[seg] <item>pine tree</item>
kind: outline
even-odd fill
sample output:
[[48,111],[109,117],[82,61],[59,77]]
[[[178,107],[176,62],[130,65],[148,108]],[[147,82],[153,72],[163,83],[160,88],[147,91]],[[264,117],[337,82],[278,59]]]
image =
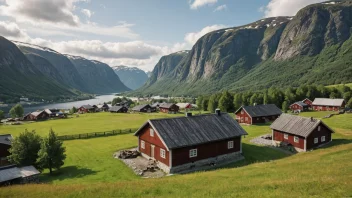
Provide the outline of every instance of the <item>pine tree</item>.
[[48,168],[51,175],[53,169],[59,169],[64,163],[65,157],[66,159],[65,151],[65,147],[63,147],[63,143],[57,137],[57,136],[53,130],[51,129],[49,132],[49,136],[46,138],[44,138],[41,144],[40,149],[38,153],[38,157],[37,162],[39,166],[39,167],[43,169]]
[[290,104],[286,101],[285,100],[282,104],[282,108],[283,112],[287,113],[289,106],[288,104]]
[[350,108],[352,108],[352,98],[350,98],[346,105]]

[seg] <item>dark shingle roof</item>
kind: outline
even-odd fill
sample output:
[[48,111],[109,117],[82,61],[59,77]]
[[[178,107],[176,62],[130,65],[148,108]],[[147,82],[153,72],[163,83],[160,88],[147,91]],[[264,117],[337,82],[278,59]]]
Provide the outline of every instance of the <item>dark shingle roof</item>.
[[174,105],[176,104],[173,103],[161,103],[159,107],[160,108],[170,108]]
[[304,137],[308,137],[311,132],[320,124],[324,125],[333,132],[331,129],[320,120],[305,117],[297,116],[287,114],[283,114],[278,118],[271,124],[270,128],[280,131]]
[[82,105],[83,108],[88,109],[93,109],[94,107],[90,105]]
[[0,144],[2,144],[11,145],[12,135],[10,134],[3,134],[5,135],[0,135]]
[[150,105],[148,104],[143,104],[141,105],[136,106],[131,110],[136,111],[138,111],[146,107],[148,108],[149,107],[150,109]]
[[267,104],[263,105],[247,106],[243,106],[236,111],[235,113],[239,112],[242,108],[252,117],[256,117],[267,116],[279,115],[283,113],[282,112],[275,104]]
[[[308,104],[301,102],[303,101],[299,101],[294,103],[295,104],[297,104],[303,107],[305,107],[310,106]],[[292,105],[293,105],[293,104],[292,103]]]
[[174,118],[156,119],[150,120],[141,127],[135,134],[136,135],[149,123],[158,133],[169,149],[179,148],[184,147],[212,142],[227,139],[244,135],[247,135],[246,131],[228,114],[223,113],[220,116],[216,114],[204,115],[185,117]]
[[117,112],[122,108],[125,106],[113,106],[109,108],[109,111]]

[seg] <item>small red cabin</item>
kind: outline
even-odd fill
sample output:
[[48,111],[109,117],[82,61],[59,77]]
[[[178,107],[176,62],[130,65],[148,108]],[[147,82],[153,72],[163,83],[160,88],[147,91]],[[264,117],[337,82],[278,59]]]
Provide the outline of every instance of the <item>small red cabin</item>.
[[211,166],[223,164],[243,159],[242,153],[241,136],[248,135],[244,130],[230,115],[218,112],[217,114],[193,116],[187,112],[187,117],[169,118],[148,120],[135,134],[138,138],[138,149],[142,156],[146,158],[155,160],[160,168],[167,173],[175,173],[195,171],[199,168],[206,168]]
[[179,112],[179,108],[176,104],[170,103],[161,103],[159,106],[159,108],[160,112],[167,113],[177,113]]
[[276,105],[272,104],[267,104],[265,105],[245,106],[240,107],[235,113],[236,115],[236,119],[239,123],[250,124],[255,124],[264,123],[272,121],[274,121],[278,116],[282,114],[282,112]]
[[312,105],[314,110],[317,111],[338,111],[345,108],[345,103],[344,99],[339,99],[321,98],[317,98],[313,101]]
[[273,143],[278,143],[285,142],[290,144],[294,147],[299,151],[306,151],[315,148],[332,141],[332,136],[333,130],[331,129],[320,120],[286,114],[282,114],[270,127],[272,130]]
[[303,100],[301,101],[309,106],[307,107],[310,108],[312,107],[312,103],[313,103],[310,99],[307,98]]
[[291,104],[289,108],[293,111],[307,111],[309,109],[309,105],[306,104],[306,103],[299,101],[297,102],[296,102],[292,104]]
[[96,108],[94,106],[96,105],[90,106],[92,105],[84,105],[82,106],[78,109],[79,114],[80,113],[89,113],[96,112]]

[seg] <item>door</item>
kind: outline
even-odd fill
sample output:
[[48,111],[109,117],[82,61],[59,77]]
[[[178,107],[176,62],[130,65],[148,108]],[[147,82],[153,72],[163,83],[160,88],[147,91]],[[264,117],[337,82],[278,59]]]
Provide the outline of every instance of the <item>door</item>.
[[151,153],[150,157],[154,159],[154,155],[155,145],[151,145]]

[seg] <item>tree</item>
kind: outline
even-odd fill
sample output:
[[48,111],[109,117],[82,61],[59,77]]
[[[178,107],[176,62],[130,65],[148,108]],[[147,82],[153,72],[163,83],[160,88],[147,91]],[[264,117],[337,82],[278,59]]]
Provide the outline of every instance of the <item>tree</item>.
[[208,107],[209,99],[203,99],[202,104],[202,110],[204,111],[208,111]]
[[9,113],[10,113],[11,117],[15,118],[18,117],[23,117],[24,111],[23,107],[21,106],[23,105],[17,104],[16,105],[12,107]]
[[112,106],[114,106],[118,103],[122,102],[122,99],[118,97],[116,99],[115,97],[112,101]]
[[285,100],[282,104],[282,108],[283,112],[287,113],[289,107],[289,103],[286,101]]
[[0,120],[5,118],[4,112],[1,110],[0,111]]
[[350,108],[352,108],[352,98],[350,98],[346,105]]
[[270,102],[268,94],[265,92],[263,98],[263,104],[269,104]]
[[39,168],[43,169],[48,168],[50,172],[51,175],[52,173],[53,168],[54,169],[58,170],[64,163],[65,157],[66,159],[65,151],[65,147],[63,147],[63,142],[58,139],[56,134],[55,133],[52,129],[50,129],[48,137],[44,138],[40,146],[40,151],[39,149],[37,163],[39,167]]
[[202,96],[198,96],[197,101],[196,99],[196,104],[199,110],[203,109],[203,103],[204,97]]
[[224,91],[219,100],[219,105],[218,105],[221,110],[222,111],[226,112],[232,110],[233,110],[233,97],[228,91]]
[[216,107],[217,109],[218,103],[216,100],[216,96],[215,94],[211,96],[208,103],[208,110],[212,112],[215,112]]
[[350,91],[346,92],[343,94],[343,96],[344,100],[347,101],[352,97],[352,92]]
[[253,94],[250,98],[250,105],[258,104],[259,103],[258,98],[258,94],[254,93],[256,94]]
[[41,138],[34,130],[32,131],[25,130],[24,132],[20,133],[20,135],[16,137],[12,140],[12,145],[10,149],[9,148],[10,156],[9,155],[8,158],[10,162],[20,166],[26,166],[33,165],[37,167],[36,163],[38,156],[38,151],[40,150]]
[[233,103],[234,107],[236,110],[240,108],[241,107],[243,103],[242,102],[242,94],[240,93],[234,95]]
[[72,107],[72,109],[70,111],[71,114],[73,114],[77,112],[78,111],[76,107]]

